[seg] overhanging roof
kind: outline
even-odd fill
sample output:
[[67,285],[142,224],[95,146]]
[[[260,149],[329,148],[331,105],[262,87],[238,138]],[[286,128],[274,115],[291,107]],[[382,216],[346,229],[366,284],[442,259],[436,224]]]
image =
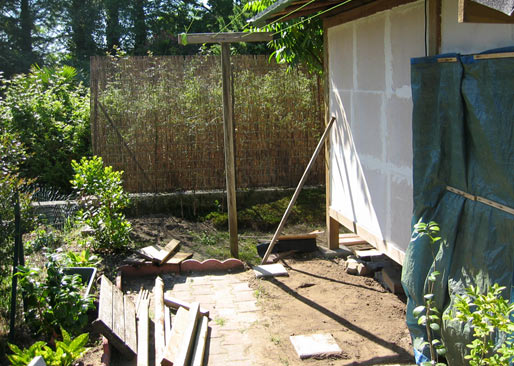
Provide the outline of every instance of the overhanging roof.
[[349,10],[374,1],[375,0],[278,0],[263,11],[247,21],[258,27],[260,27],[275,20],[285,21],[296,18],[309,15],[334,8],[334,10],[326,14],[328,15],[333,15],[336,13]]
[[[369,4],[375,2],[380,2],[376,0],[278,0],[267,8],[247,21],[257,27],[261,27],[268,23],[275,21],[284,21],[324,11],[328,11],[321,17],[327,17]],[[510,16],[514,11],[514,0],[472,0],[472,1],[500,11]]]

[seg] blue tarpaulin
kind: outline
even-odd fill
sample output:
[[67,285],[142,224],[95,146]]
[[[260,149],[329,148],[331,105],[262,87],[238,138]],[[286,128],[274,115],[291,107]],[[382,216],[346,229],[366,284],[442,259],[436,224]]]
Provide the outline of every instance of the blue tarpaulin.
[[[439,56],[411,59],[411,79],[413,103],[413,151],[414,209],[412,223],[435,221],[440,225],[443,244],[432,254],[428,238],[414,236],[407,250],[402,275],[402,282],[408,298],[407,323],[413,339],[418,361],[429,355],[427,347],[421,348],[419,340],[426,340],[425,327],[418,324],[411,311],[423,303],[423,295],[427,292],[428,276],[434,269],[441,273],[433,291],[437,308],[446,314],[451,310],[457,295],[463,295],[466,288],[472,285],[485,292],[490,285],[497,283],[506,287],[502,297],[513,300],[514,266],[514,122],[514,58],[491,57],[483,58],[470,55],[449,54]],[[466,345],[473,339],[470,326],[457,321],[444,320],[439,334],[447,348],[447,361],[450,366],[465,365],[464,355],[468,352]],[[492,53],[510,52],[514,49],[501,49],[487,52]]]

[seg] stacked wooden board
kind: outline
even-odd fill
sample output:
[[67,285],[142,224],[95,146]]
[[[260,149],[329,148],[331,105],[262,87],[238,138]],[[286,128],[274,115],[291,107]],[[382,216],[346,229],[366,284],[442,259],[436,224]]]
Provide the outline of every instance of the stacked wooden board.
[[[204,360],[208,329],[209,312],[196,303],[189,304],[178,299],[164,296],[164,284],[161,278],[157,276],[153,290],[154,316],[154,329],[155,365],[202,366]],[[109,344],[113,345],[126,359],[131,359],[137,356],[137,366],[148,366],[150,358],[149,295],[148,291],[141,289],[135,304],[103,275],[101,279],[99,310],[98,319],[93,323],[97,330],[109,340]],[[172,321],[171,315],[172,311],[176,311]]]

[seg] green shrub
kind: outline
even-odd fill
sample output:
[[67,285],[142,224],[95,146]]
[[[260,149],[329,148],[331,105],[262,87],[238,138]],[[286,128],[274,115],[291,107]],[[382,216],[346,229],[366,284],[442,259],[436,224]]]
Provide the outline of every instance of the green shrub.
[[88,89],[78,82],[76,70],[68,66],[41,69],[35,66],[31,69],[30,73],[16,76],[11,80],[0,79],[0,92],[4,92],[4,98],[0,100],[0,124],[4,125],[6,130],[16,133],[29,154],[28,158],[23,162],[21,171],[23,176],[36,179],[38,184],[53,187],[66,192],[70,190],[70,179],[72,175],[70,161],[90,153],[89,112],[90,106]]
[[82,158],[80,162],[72,161],[72,165],[75,175],[71,182],[75,191],[78,195],[82,207],[77,213],[78,222],[93,228],[95,240],[93,244],[94,249],[109,250],[121,250],[129,244],[129,237],[131,226],[122,211],[129,203],[128,194],[123,190],[121,177],[123,172],[114,171],[110,166],[104,167],[101,157],[94,156],[90,158]]
[[9,347],[14,354],[6,355],[12,366],[27,366],[33,358],[38,356],[42,356],[48,366],[72,366],[76,360],[83,356],[87,349],[85,346],[87,344],[89,337],[87,333],[82,334],[73,339],[70,336],[62,327],[61,329],[63,341],[56,341],[55,350],[52,350],[45,342],[41,341],[35,343],[27,349],[22,350],[14,344],[9,344]]
[[25,310],[25,320],[33,332],[54,335],[60,327],[73,334],[78,334],[87,324],[88,319],[87,311],[94,308],[93,295],[84,296],[85,285],[79,275],[65,275],[55,255],[47,255],[46,272],[39,268],[31,268],[20,266],[17,274],[24,298]]

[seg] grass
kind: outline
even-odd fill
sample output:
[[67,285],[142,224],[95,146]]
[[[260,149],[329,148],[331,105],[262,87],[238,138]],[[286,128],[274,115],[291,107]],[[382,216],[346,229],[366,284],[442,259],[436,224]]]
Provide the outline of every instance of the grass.
[[214,321],[217,325],[221,327],[225,325],[226,323],[226,319],[219,317],[217,318],[215,318]]

